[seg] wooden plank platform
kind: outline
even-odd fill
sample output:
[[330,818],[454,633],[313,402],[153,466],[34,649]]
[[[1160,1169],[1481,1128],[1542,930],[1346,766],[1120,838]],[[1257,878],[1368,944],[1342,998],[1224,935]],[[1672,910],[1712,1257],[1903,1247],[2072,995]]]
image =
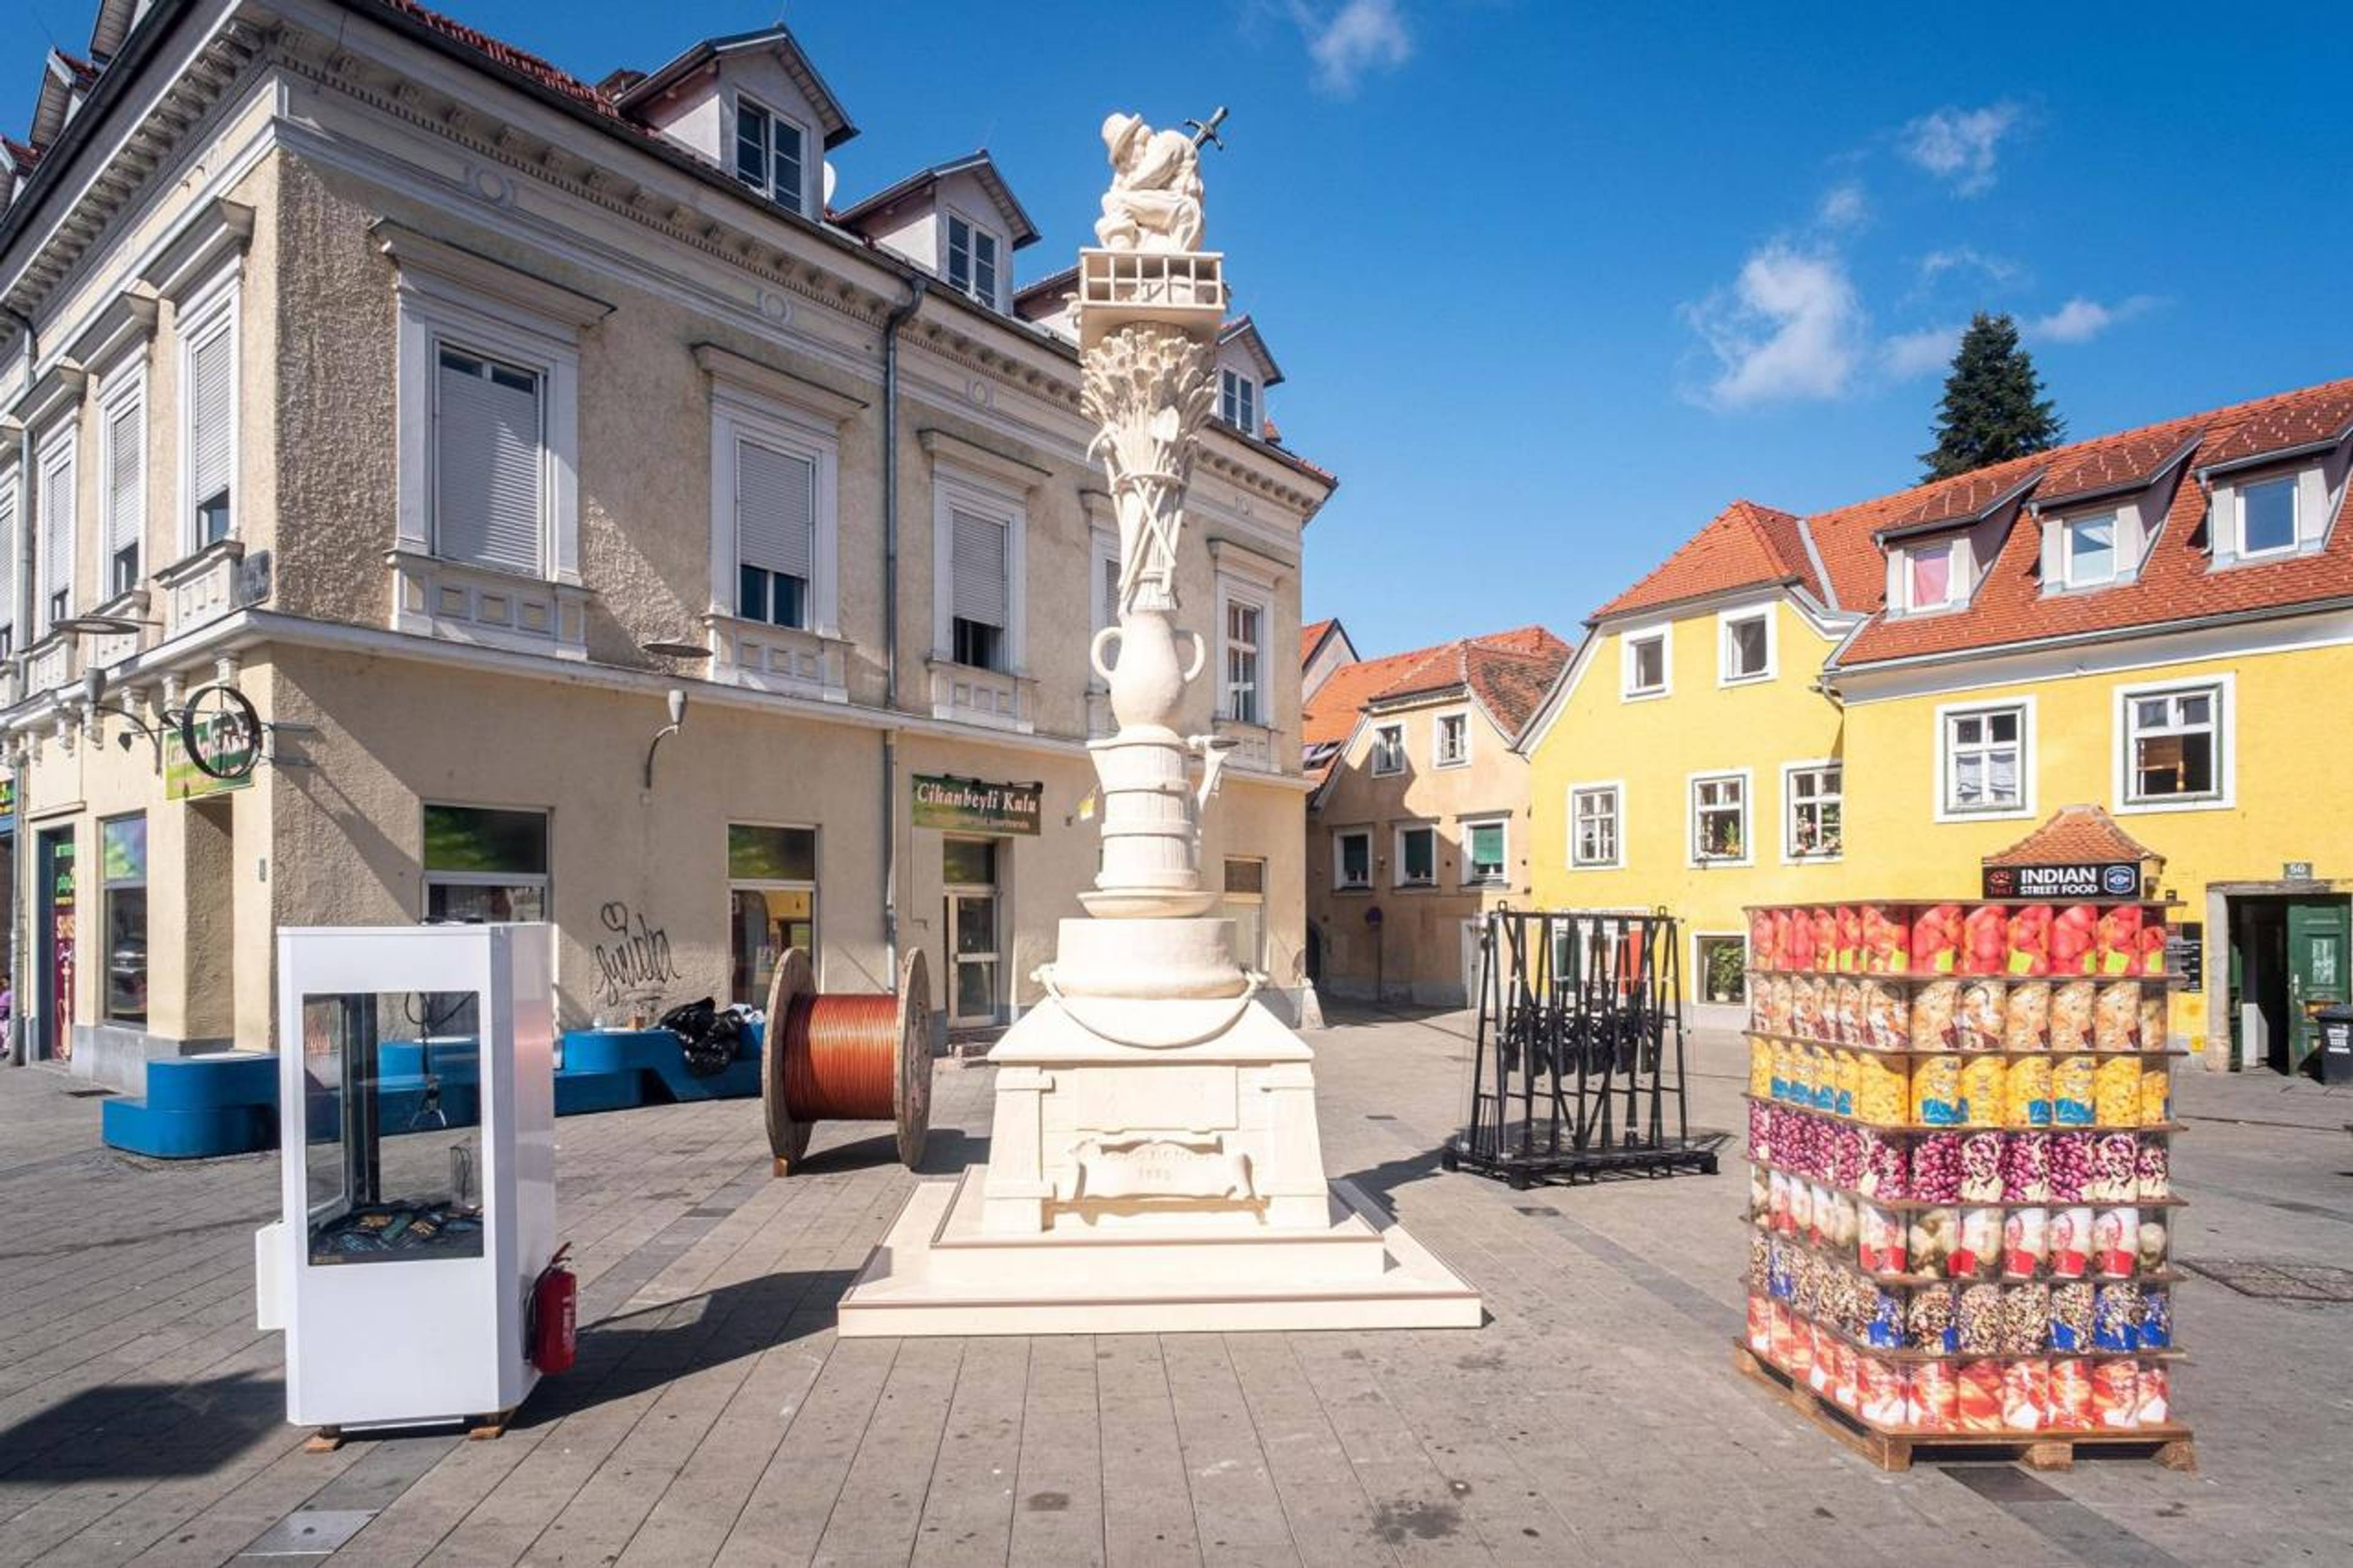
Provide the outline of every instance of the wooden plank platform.
[[1814,1392],[1736,1339],[1734,1342],[1734,1368],[1746,1377],[1783,1394],[1787,1402],[1828,1435],[1885,1470],[1907,1470],[1915,1459],[2008,1458],[2037,1470],[2070,1470],[2078,1458],[2147,1458],[2169,1469],[2191,1473],[2196,1468],[2190,1429],[2179,1424],[2124,1430],[2027,1432],[1939,1432],[1890,1431],[1876,1426]]

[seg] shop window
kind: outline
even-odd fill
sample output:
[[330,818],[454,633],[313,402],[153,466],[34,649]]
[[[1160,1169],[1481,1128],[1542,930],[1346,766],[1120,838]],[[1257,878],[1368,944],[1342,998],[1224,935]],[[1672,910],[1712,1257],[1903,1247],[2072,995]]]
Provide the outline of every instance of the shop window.
[[2126,726],[2126,800],[2132,805],[2211,802],[2223,797],[2222,731],[2227,694],[2221,685],[2208,684],[2164,691],[2126,693],[2124,698]]
[[1397,884],[1400,888],[1434,886],[1436,880],[1436,829],[1429,826],[1401,826],[1396,831]]
[[1833,763],[1789,768],[1784,775],[1788,815],[1786,853],[1793,859],[1837,858],[1842,852],[1842,765]]
[[549,886],[548,813],[542,810],[487,808],[428,804],[424,808],[425,919],[427,922],[483,923],[547,920]]
[[1738,935],[1702,935],[1695,936],[1695,963],[1703,997],[1711,1004],[1745,1004],[1746,940]]
[[2025,810],[2026,715],[2022,706],[2007,706],[1947,711],[1942,725],[1944,810],[1952,815]]
[[993,838],[943,838],[943,871],[949,969],[948,995],[949,1024],[953,1026],[984,1026],[998,1022],[1001,960],[997,844]]
[[1468,822],[1463,825],[1463,880],[1466,885],[1498,886],[1507,880],[1508,819],[1499,817]]
[[1234,923],[1234,958],[1247,969],[1262,972],[1265,966],[1264,921],[1266,861],[1256,858],[1229,858],[1224,860],[1224,908],[1222,913]]
[[730,997],[734,1001],[765,1007],[776,965],[786,950],[798,947],[816,962],[814,908],[817,894],[816,831],[812,828],[731,824],[727,831],[731,947]]
[[1692,782],[1693,863],[1745,862],[1748,857],[1748,805],[1744,774],[1725,774],[1695,778]]
[[994,839],[949,837],[943,840],[943,881],[951,886],[995,887],[997,879],[997,844]]
[[110,1022],[142,1025],[147,1021],[148,961],[146,819],[141,815],[106,820],[100,824],[101,877],[106,935],[103,1016]]
[[1577,868],[1610,868],[1620,865],[1621,789],[1615,784],[1573,788],[1570,795],[1572,821],[1571,864]]
[[1368,889],[1371,885],[1370,833],[1363,830],[1353,830],[1335,834],[1335,887],[1343,890]]

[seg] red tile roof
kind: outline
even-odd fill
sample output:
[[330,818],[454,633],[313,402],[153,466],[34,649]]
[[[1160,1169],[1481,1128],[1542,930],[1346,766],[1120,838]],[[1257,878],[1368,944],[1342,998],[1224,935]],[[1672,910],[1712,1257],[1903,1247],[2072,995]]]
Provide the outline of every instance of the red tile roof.
[[1314,656],[1324,637],[1336,623],[1336,618],[1326,618],[1303,626],[1301,636],[1301,658],[1303,665]]
[[1733,503],[1645,577],[1595,612],[1596,619],[1746,587],[1800,583],[1819,598],[1822,589],[1806,548],[1802,524],[1795,515],[1741,500]]
[[1362,710],[1371,704],[1468,688],[1507,735],[1516,735],[1573,652],[1571,646],[1538,625],[1343,665],[1309,699],[1303,718],[1303,742],[1307,748],[1341,743],[1352,732]]
[[2010,866],[2162,859],[2161,856],[2130,837],[2100,807],[2087,804],[2060,807],[2048,820],[2009,848],[1982,858],[1985,866]]
[[545,60],[409,0],[374,0],[384,8],[404,16],[480,54],[500,66],[575,100],[617,121],[623,119],[611,97]]
[[[2353,595],[2353,530],[2333,526],[2321,553],[2213,570],[2205,538],[2206,491],[2198,484],[2177,479],[2165,504],[2161,530],[2137,580],[2090,592],[2046,595],[2041,591],[2039,529],[2027,518],[2013,524],[1969,605],[1957,613],[1888,618],[1882,608],[1883,575],[1868,597],[1846,601],[1846,607],[1874,612],[1839,654],[1841,667],[2064,637],[2114,633],[2221,614],[2270,611]],[[1978,494],[2042,469],[2043,478],[2030,500],[2064,479],[2064,491],[2080,494],[2104,479],[2149,476],[2196,437],[2186,468],[2298,447],[2353,431],[2353,378],[2082,442],[1948,480],[1816,515],[1806,525],[1827,558],[1835,551],[1859,556],[1875,533],[1944,503],[1934,493],[1965,486]]]

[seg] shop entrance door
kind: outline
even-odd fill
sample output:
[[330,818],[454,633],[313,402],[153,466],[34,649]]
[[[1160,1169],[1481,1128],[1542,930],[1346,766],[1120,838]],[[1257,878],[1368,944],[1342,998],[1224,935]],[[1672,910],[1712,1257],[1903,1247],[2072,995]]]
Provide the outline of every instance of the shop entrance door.
[[2348,906],[2342,901],[2293,903],[2286,911],[2288,1002],[2286,1024],[2287,1071],[2298,1072],[2320,1045],[2315,1010],[2348,1000]]
[[68,1061],[72,1054],[71,1025],[76,939],[76,888],[75,839],[71,828],[46,830],[38,836],[38,920],[35,941],[38,952],[38,1054],[53,1061]]
[[951,1028],[988,1026],[999,1021],[1001,957],[999,893],[997,879],[997,843],[992,839],[944,839],[943,862],[949,974],[948,1022]]

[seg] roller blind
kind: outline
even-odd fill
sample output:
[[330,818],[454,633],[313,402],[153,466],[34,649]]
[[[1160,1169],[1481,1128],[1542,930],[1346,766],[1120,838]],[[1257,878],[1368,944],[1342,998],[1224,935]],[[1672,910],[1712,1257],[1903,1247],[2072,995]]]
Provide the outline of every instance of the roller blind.
[[142,474],[143,467],[142,446],[144,431],[143,404],[134,401],[111,414],[108,424],[107,545],[109,559],[139,542],[142,522]]
[[445,349],[439,362],[436,439],[437,552],[446,558],[536,575],[542,574],[542,458],[538,376]]
[[952,607],[955,617],[1003,629],[1006,626],[1008,601],[1006,526],[1002,522],[959,510],[951,511],[953,533]]
[[191,505],[201,506],[231,488],[231,433],[233,412],[233,334],[227,321],[195,344],[190,353],[188,430]]
[[76,504],[73,454],[70,447],[43,465],[39,499],[41,585],[44,597],[43,626],[48,624],[46,609],[47,596],[65,591],[70,606]]
[[815,464],[750,442],[738,442],[736,469],[738,548],[742,563],[809,581],[813,579]]
[[17,552],[16,539],[18,510],[17,495],[18,475],[11,473],[0,476],[0,627],[14,627],[15,591],[14,574]]

